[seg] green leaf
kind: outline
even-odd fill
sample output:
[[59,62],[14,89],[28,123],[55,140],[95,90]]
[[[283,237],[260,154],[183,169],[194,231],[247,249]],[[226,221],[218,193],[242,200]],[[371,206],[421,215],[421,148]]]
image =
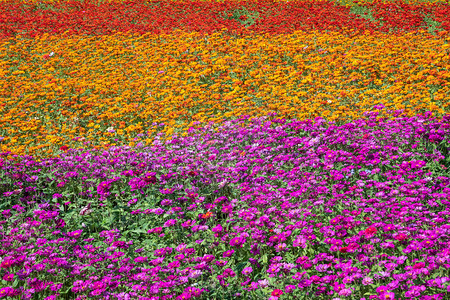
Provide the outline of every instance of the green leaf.
[[262,257],[263,264],[267,264],[268,260],[268,258],[267,254],[264,254]]
[[20,279],[16,278],[13,283],[12,287],[17,287],[19,282],[19,280]]
[[242,262],[238,264],[235,268],[236,275],[237,274],[241,274],[242,271],[247,264],[247,262]]

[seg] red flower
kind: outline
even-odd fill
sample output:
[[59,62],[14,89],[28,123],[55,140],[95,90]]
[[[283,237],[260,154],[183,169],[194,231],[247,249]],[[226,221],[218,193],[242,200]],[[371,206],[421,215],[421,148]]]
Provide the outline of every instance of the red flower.
[[[18,4],[9,9],[8,4],[0,4],[1,19],[5,20],[5,24],[16,24],[0,30],[0,38],[13,36],[22,32],[26,36],[33,37],[46,33],[61,33],[67,30],[69,34],[96,34],[103,35],[116,31],[120,32],[129,31],[142,34],[149,32],[156,33],[169,32],[180,24],[173,20],[179,20],[183,23],[194,25],[200,30],[209,33],[222,28],[231,29],[236,26],[218,14],[213,13],[217,10],[232,10],[240,8],[237,2],[211,4],[206,2],[193,6],[188,3],[177,5],[166,5],[162,10],[149,8],[144,1],[138,1],[133,4],[133,8],[142,18],[135,20],[134,14],[122,14],[127,8],[125,3],[104,3],[99,7],[90,10],[96,13],[85,13],[79,8],[69,17],[65,16],[65,11],[70,8],[66,1],[62,1],[58,10],[49,14],[43,14],[41,9],[33,11],[24,7],[25,3]],[[335,6],[304,2],[296,5],[297,10],[292,10],[288,3],[281,4],[275,0],[264,4],[267,13],[261,13],[256,30],[273,34],[286,33],[291,33],[301,27],[321,29],[333,29],[343,32],[345,27],[357,30],[349,33],[353,36],[359,33],[379,31],[388,33],[391,28],[397,31],[414,31],[419,28],[423,20],[423,9],[422,4],[405,4],[397,7],[386,3],[377,3],[372,5],[372,9],[377,12],[378,17],[383,19],[385,23],[383,27],[375,26],[372,22],[354,18],[352,14],[342,13],[340,9],[336,9]],[[288,22],[290,26],[273,26],[273,17],[269,12],[275,9],[280,12],[280,22]],[[299,11],[304,11],[309,17],[316,14],[320,17],[308,18],[298,18],[294,15]],[[448,35],[448,25],[441,25],[444,27],[435,32],[442,36]],[[435,20],[444,24],[445,18],[445,13],[441,13]],[[244,28],[232,29],[237,34],[242,34],[248,31]],[[157,20],[160,26],[151,26],[152,20]],[[56,27],[53,21],[55,19],[61,20]],[[227,13],[228,18],[234,17],[232,13]],[[121,22],[116,22],[117,17],[121,17]],[[403,45],[402,50],[409,49]],[[47,53],[45,59],[51,58]],[[183,15],[177,16],[181,10]],[[84,8],[88,11],[91,6]],[[42,26],[35,26],[38,22]],[[246,15],[239,18],[245,19]],[[199,14],[203,18],[198,18]]]
[[342,253],[347,253],[349,249],[348,247],[342,247],[338,250]]
[[374,227],[370,227],[366,229],[365,232],[366,235],[373,235],[377,233],[377,229]]
[[399,241],[403,241],[408,239],[408,236],[407,235],[403,233],[400,233],[394,237],[395,239]]
[[198,172],[194,171],[189,171],[187,174],[191,176],[195,176],[198,175]]
[[272,291],[271,295],[275,297],[278,297],[282,295],[283,293],[283,291],[279,289],[274,289],[276,290]]
[[68,150],[68,146],[64,145],[60,147],[60,150],[63,151],[67,151]]

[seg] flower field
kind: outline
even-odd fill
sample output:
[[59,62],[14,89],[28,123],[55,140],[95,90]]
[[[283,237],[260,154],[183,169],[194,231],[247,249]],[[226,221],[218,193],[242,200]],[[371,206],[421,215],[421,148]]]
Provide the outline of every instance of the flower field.
[[294,299],[349,300],[450,299],[450,4],[438,2],[336,1],[101,1],[0,1],[0,299],[178,299]]

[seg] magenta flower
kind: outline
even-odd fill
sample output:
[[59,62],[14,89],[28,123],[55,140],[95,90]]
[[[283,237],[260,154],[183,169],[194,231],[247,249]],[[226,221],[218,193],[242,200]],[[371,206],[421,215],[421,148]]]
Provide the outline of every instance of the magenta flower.
[[0,268],[2,268],[6,269],[10,267],[15,265],[15,261],[12,259],[7,259],[3,260],[0,264]]
[[321,277],[317,276],[318,275],[314,275],[310,277],[310,279],[313,283],[317,284],[317,283],[321,282]]
[[286,249],[286,243],[280,243],[282,244],[278,244],[275,248],[276,252],[278,252],[282,251]]
[[175,300],[187,300],[192,299],[192,295],[190,293],[184,292],[175,298],[177,299]]
[[162,231],[162,227],[155,227],[157,228],[150,229],[146,232],[148,233],[161,233]]
[[376,292],[381,295],[387,292],[388,290],[389,289],[385,286],[379,286],[378,288],[377,286]]
[[11,287],[3,287],[5,288],[1,288],[0,291],[0,298],[4,298],[8,297],[12,289]]
[[415,263],[417,264],[413,265],[413,269],[416,270],[417,270],[421,269],[425,267],[425,263],[423,262],[418,262],[420,263]]
[[170,269],[174,269],[179,267],[180,266],[180,262],[177,260],[175,261],[174,261],[168,264],[168,268]]
[[373,279],[369,277],[364,277],[362,281],[362,284],[365,285],[369,285],[373,283]]
[[78,238],[81,234],[84,231],[80,229],[81,230],[77,230],[72,232],[68,232],[66,235],[69,237]]
[[165,222],[163,227],[170,227],[176,224],[177,222],[177,220],[173,219],[169,219],[169,220]]
[[379,299],[382,300],[395,300],[395,294],[392,292],[386,292],[384,293],[380,295],[379,294]]
[[9,282],[13,281],[14,277],[14,273],[7,273],[3,276],[3,280],[4,280],[8,282]]
[[231,257],[234,253],[235,252],[232,248],[231,250],[228,250],[223,253],[223,257],[225,258],[227,257]]
[[258,287],[258,283],[256,282],[251,282],[247,288],[244,288],[244,290],[252,291],[257,289]]
[[287,285],[285,288],[285,292],[288,293],[292,293],[296,288],[296,286],[294,285]]
[[283,291],[279,289],[276,289],[272,291],[271,295],[274,297],[281,297],[279,296],[283,295]]
[[243,275],[248,275],[253,271],[252,267],[247,267],[243,269],[242,272]]
[[102,181],[97,187],[97,193],[102,196],[105,196],[109,195],[109,190],[111,187],[111,185],[112,181]]
[[218,233],[222,232],[223,228],[221,224],[216,225],[213,229],[212,227],[212,232],[217,233]]
[[207,254],[203,257],[202,261],[207,263],[210,262],[215,259],[215,256],[213,255]]
[[346,297],[351,295],[352,293],[353,292],[349,289],[343,288],[345,289],[340,290],[338,294],[341,296],[345,296]]
[[425,248],[432,248],[434,245],[434,241],[432,240],[428,240],[430,239],[423,241],[421,245]]
[[143,257],[139,256],[138,258],[137,256],[134,260],[134,262],[138,263],[142,263],[147,261],[148,258],[147,257]]
[[243,245],[246,241],[246,238],[244,237],[235,237],[231,239],[229,243],[231,245],[229,246],[240,247],[238,246],[243,247]]
[[228,268],[224,270],[223,274],[224,278],[229,277],[235,277],[236,275],[232,269]]
[[220,267],[221,267],[225,266],[228,262],[229,261],[220,260],[218,261],[216,261],[215,264]]

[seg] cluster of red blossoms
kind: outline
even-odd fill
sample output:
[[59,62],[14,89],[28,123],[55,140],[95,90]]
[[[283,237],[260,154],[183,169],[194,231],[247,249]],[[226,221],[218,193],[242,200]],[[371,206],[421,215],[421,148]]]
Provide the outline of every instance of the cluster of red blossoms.
[[[234,35],[242,35],[250,32],[274,34],[289,33],[300,30],[338,31],[344,33],[351,32],[355,33],[368,31],[388,32],[395,33],[414,32],[427,27],[426,18],[430,18],[439,23],[436,31],[445,36],[450,29],[450,5],[441,3],[428,4],[386,3],[377,0],[370,4],[359,4],[369,9],[376,21],[371,21],[350,12],[350,8],[331,1],[310,2],[306,1],[275,2],[267,0],[236,2],[179,2],[163,1],[150,4],[146,1],[140,0],[117,3],[103,3],[99,5],[95,2],[65,1],[48,4],[48,9],[39,8],[36,4],[25,3],[15,0],[0,3],[0,38],[11,37],[19,34],[34,37],[45,33],[54,34],[79,34],[100,35],[111,34],[115,32],[154,33],[168,33],[178,28],[190,32],[195,31],[209,34],[224,29]],[[242,12],[244,6],[249,13]]]

